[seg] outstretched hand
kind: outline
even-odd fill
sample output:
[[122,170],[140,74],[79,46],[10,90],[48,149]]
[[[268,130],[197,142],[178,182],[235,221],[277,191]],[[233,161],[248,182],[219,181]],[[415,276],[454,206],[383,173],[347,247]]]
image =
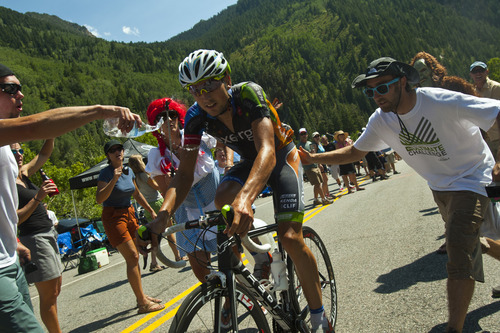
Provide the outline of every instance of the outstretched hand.
[[103,110],[104,110],[105,118],[119,118],[118,127],[122,132],[130,132],[136,123],[140,126],[142,125],[142,121],[139,115],[131,112],[129,108],[116,106],[102,106]]
[[302,164],[305,165],[313,164],[312,157],[311,153],[306,150],[302,147],[301,148],[300,146],[298,151]]

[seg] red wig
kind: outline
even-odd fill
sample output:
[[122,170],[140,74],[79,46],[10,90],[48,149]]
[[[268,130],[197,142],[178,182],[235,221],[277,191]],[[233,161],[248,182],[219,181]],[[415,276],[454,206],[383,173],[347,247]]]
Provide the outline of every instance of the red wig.
[[[155,100],[150,103],[147,110],[147,118],[150,125],[156,125],[157,121],[156,119],[159,114],[164,111],[169,110],[175,111],[179,114],[178,120],[181,128],[185,127],[184,126],[184,122],[187,109],[185,105],[180,102],[174,100],[170,98],[165,97],[160,99]],[[159,130],[152,133],[156,138],[158,142],[160,150],[161,156],[164,156],[167,145],[164,140],[160,130]]]

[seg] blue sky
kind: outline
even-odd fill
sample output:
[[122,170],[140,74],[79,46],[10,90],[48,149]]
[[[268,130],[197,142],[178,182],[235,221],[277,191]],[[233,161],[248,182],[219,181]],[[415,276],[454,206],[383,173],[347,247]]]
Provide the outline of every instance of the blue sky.
[[22,13],[29,12],[45,13],[58,16],[62,19],[84,26],[95,35],[107,40],[130,42],[137,42],[142,41],[147,42],[164,41],[192,27],[201,20],[207,20],[229,6],[235,4],[238,0],[78,0],[0,0],[0,6],[6,7]]

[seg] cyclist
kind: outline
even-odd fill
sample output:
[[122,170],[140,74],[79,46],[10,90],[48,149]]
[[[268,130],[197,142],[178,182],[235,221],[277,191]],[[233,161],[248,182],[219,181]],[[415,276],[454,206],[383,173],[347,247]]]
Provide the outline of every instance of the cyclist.
[[302,239],[302,226],[304,211],[302,168],[298,154],[293,141],[293,130],[281,123],[275,109],[266,99],[265,93],[260,86],[252,82],[244,82],[232,86],[229,64],[222,54],[214,50],[197,50],[188,55],[179,66],[179,81],[195,98],[196,102],[187,112],[184,127],[184,148],[181,153],[183,162],[179,167],[165,198],[157,219],[151,226],[153,232],[161,232],[165,229],[168,219],[182,202],[189,191],[202,134],[206,132],[242,156],[241,161],[227,172],[216,192],[215,203],[218,209],[229,203],[234,209],[234,218],[232,226],[225,232],[230,236],[237,234],[244,236],[251,228],[253,219],[252,204],[267,183],[272,187],[277,220],[279,224],[278,233],[284,247],[296,265],[298,275],[311,310],[311,321],[314,330],[323,329],[334,331],[324,316],[316,260]]

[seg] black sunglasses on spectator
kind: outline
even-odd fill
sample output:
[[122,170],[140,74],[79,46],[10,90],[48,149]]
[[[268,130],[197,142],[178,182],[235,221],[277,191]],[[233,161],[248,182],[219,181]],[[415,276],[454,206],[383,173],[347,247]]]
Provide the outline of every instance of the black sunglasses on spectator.
[[0,87],[1,91],[7,93],[11,95],[13,95],[17,94],[17,92],[22,90],[22,86],[20,84],[10,83],[0,83]]
[[164,111],[159,114],[158,115],[156,118],[156,124],[161,118],[165,122],[169,119],[173,120],[179,117],[179,115],[177,111],[173,110],[167,110],[169,111]]

